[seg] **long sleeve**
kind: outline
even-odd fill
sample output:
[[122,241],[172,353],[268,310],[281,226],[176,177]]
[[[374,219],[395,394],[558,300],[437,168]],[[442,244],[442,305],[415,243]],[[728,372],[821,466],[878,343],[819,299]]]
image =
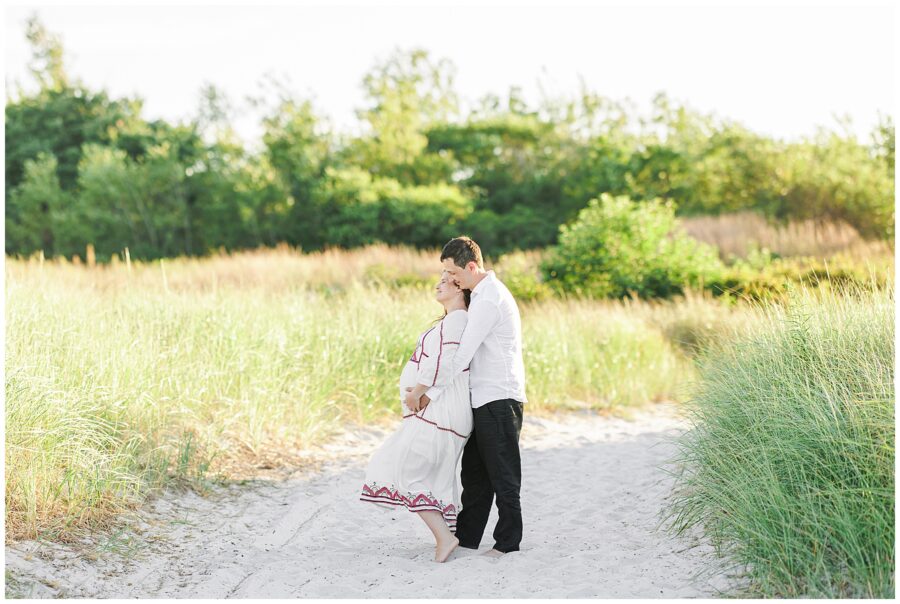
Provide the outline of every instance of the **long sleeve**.
[[429,333],[423,346],[423,350],[426,354],[422,354],[417,373],[417,382],[430,387],[435,386],[443,387],[449,384],[455,376],[452,372],[454,358],[458,353],[461,337],[467,322],[467,312],[454,312],[446,316],[435,329]]
[[[468,310],[468,319],[461,337],[459,346],[453,359],[450,380],[463,371],[470,363],[476,351],[500,319],[500,312],[498,307],[490,301],[473,301]],[[434,400],[439,394],[443,386],[433,383],[426,394],[430,400]]]

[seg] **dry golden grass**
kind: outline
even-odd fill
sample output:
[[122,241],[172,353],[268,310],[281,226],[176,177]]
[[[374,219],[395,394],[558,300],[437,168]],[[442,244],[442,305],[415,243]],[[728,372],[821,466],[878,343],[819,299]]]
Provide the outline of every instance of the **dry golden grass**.
[[685,218],[681,220],[686,232],[697,239],[717,246],[724,261],[732,255],[744,258],[754,246],[764,247],[782,256],[804,256],[827,257],[840,252],[857,259],[894,254],[887,241],[865,241],[852,226],[842,222],[812,221],[792,221],[782,226],[769,224],[763,216],[750,210],[716,216],[704,216]]
[[261,248],[231,253],[222,251],[207,257],[182,257],[149,261],[131,260],[124,251],[109,262],[86,266],[76,258],[74,262],[63,258],[46,259],[39,253],[27,259],[11,259],[7,264],[7,275],[12,278],[25,277],[34,278],[36,269],[48,280],[64,279],[67,284],[99,291],[117,290],[124,286],[176,293],[195,292],[215,292],[219,290],[262,288],[273,293],[291,291],[299,287],[343,288],[349,284],[401,278],[426,280],[434,278],[440,271],[439,250],[419,250],[410,247],[379,244],[351,250],[335,248],[309,253],[284,244],[271,248]]

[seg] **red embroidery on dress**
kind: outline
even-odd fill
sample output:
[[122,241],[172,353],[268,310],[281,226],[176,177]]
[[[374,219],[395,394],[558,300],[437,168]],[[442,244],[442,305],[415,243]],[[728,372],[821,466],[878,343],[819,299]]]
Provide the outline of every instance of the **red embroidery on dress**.
[[[415,507],[429,506],[436,507],[443,513],[456,516],[455,506],[451,503],[446,506],[441,506],[438,499],[425,493],[419,493],[412,497],[403,496],[398,490],[392,490],[385,486],[380,487],[375,490],[367,484],[364,484],[362,488],[362,494],[368,497],[375,498],[386,498],[399,503]],[[373,486],[377,486],[374,482]]]
[[441,354],[442,356],[443,337],[442,333],[443,329],[443,319],[440,324],[440,339],[439,354],[437,360],[436,366],[435,373],[432,385],[433,386],[435,385],[439,370],[440,364]]
[[[436,326],[434,326],[425,332],[419,339],[415,348],[412,356],[409,360],[416,363],[418,368],[422,356],[429,357],[424,351],[424,341],[427,336]],[[416,352],[418,352],[421,345],[421,352],[418,358],[416,358]]]
[[[436,506],[440,511],[440,505],[437,504],[433,505],[428,501],[424,504],[409,504],[404,501],[397,501],[388,495],[369,495],[364,492],[361,496],[361,499],[369,501],[376,500],[380,502],[387,503],[394,505],[405,505],[414,511],[413,508],[417,508],[432,509]],[[446,518],[452,519],[456,519],[456,514],[452,512],[442,512]],[[425,495],[421,495],[418,497],[422,497]]]
[[460,434],[452,429],[439,426],[436,422],[433,422],[424,418],[425,417],[420,416],[415,413],[403,416],[403,419],[406,419],[410,417],[416,417],[436,427],[440,430],[451,432],[456,435],[462,438],[467,438],[467,436]]
[[397,490],[392,490],[384,486],[379,487],[374,481],[371,487],[367,484],[363,484],[360,500],[393,505],[405,505],[411,512],[433,509],[440,512],[451,529],[456,526],[456,507],[452,504],[442,506],[440,501],[431,494],[419,493],[411,497],[404,496]]

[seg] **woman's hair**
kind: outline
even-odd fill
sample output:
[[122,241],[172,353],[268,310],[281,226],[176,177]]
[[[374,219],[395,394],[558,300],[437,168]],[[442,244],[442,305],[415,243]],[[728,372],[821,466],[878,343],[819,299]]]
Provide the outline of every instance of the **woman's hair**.
[[[467,310],[469,306],[471,298],[471,290],[467,289],[462,289],[464,299],[464,303]],[[447,312],[445,308],[443,315],[435,319],[432,323],[436,323],[446,317]]]

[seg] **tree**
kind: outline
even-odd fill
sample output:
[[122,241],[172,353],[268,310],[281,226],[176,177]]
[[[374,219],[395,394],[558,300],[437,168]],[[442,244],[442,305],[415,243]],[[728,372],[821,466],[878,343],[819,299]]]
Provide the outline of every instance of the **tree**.
[[274,113],[264,120],[265,130],[263,137],[268,162],[278,173],[283,190],[287,193],[288,214],[283,232],[288,242],[308,248],[321,248],[327,241],[324,235],[324,221],[328,208],[318,191],[327,168],[332,162],[333,149],[328,132],[319,132],[319,120],[310,101],[306,100],[285,99],[276,109]]
[[48,32],[35,14],[28,18],[26,22],[26,37],[32,48],[32,56],[28,69],[38,82],[42,89],[59,91],[68,88],[68,77],[64,65],[64,55],[62,43],[59,37]]
[[42,249],[48,256],[53,254],[58,244],[58,233],[60,226],[60,217],[68,208],[69,196],[62,190],[57,173],[57,159],[51,154],[39,153],[37,158],[26,160],[24,167],[25,174],[23,179],[7,198],[6,209],[6,235],[5,248],[7,254],[19,253],[28,254]]
[[884,115],[879,113],[879,119],[871,134],[872,140],[872,146],[875,156],[885,162],[891,180],[894,181],[895,167],[895,129],[892,117],[888,114]]
[[452,170],[452,157],[426,154],[428,144],[427,129],[433,125],[450,121],[458,116],[458,98],[452,87],[456,70],[452,63],[444,58],[433,62],[424,48],[407,51],[396,50],[386,61],[376,64],[364,78],[362,87],[371,106],[357,111],[357,116],[367,124],[369,131],[365,137],[353,141],[345,155],[346,162],[364,166],[375,175],[394,178],[405,184],[427,184],[445,181]]
[[36,18],[32,17],[28,22],[27,37],[32,46],[32,58],[30,70],[39,86],[37,93],[25,94],[19,85],[17,96],[8,98],[5,111],[6,195],[24,178],[24,165],[27,160],[37,158],[40,153],[51,154],[56,158],[60,184],[64,190],[71,190],[75,185],[82,147],[91,143],[110,144],[111,131],[131,123],[138,118],[141,108],[140,100],[111,100],[105,92],[92,92],[79,83],[70,83],[64,68],[63,49],[58,38],[48,33]]

